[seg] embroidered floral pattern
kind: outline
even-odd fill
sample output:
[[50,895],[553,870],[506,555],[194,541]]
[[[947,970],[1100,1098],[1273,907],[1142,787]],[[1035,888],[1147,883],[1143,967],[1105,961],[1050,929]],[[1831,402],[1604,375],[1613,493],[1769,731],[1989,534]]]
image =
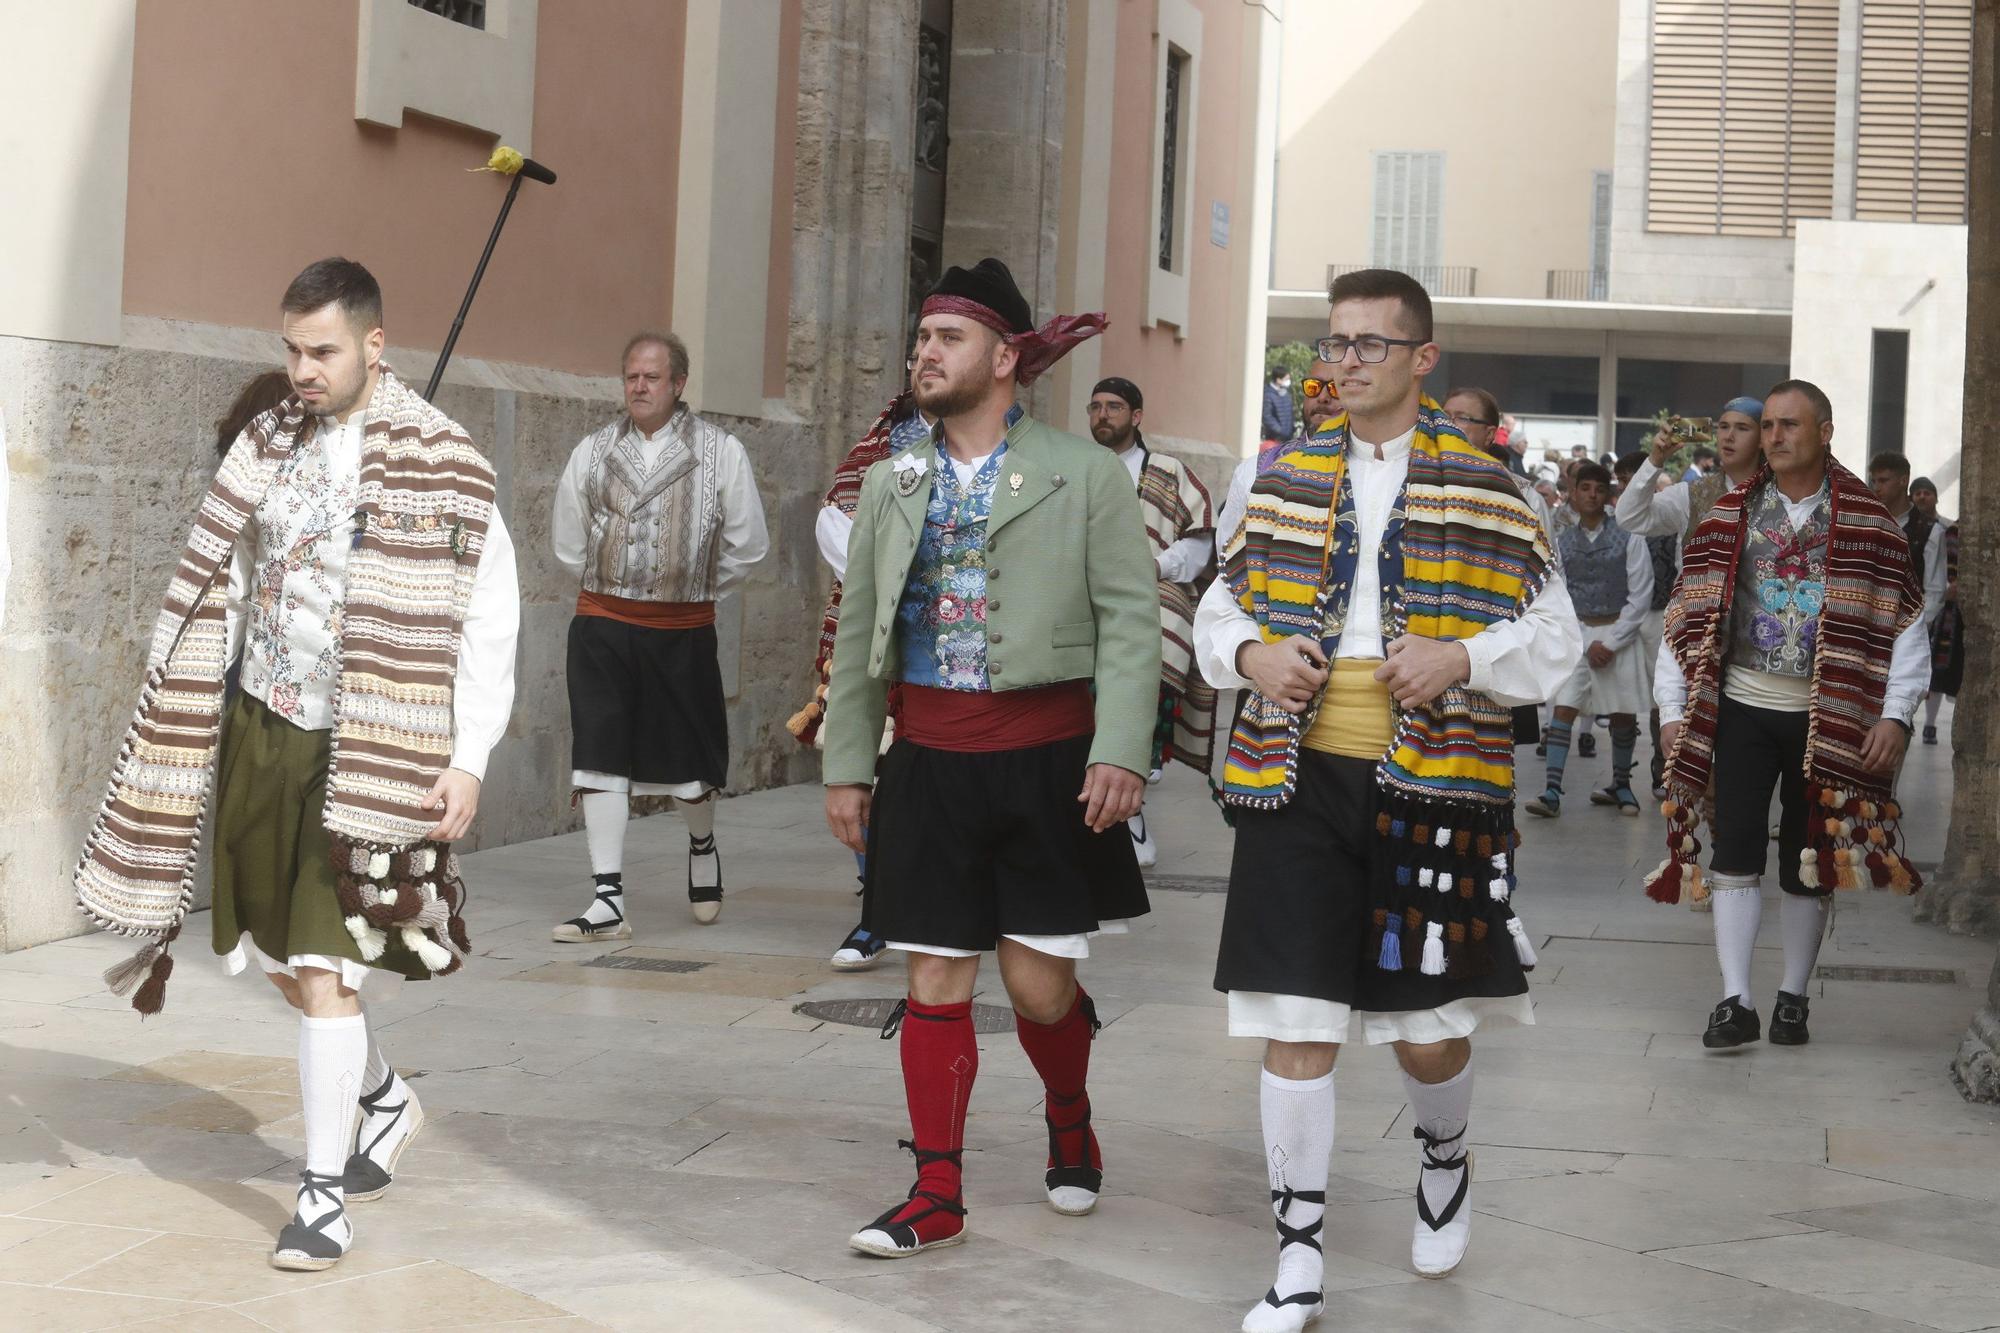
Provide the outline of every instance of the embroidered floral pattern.
[[903,679],[912,684],[970,691],[990,689],[986,660],[986,526],[1005,448],[1004,442],[979,468],[968,485],[959,483],[956,469],[942,458],[936,467],[923,530],[897,615],[901,634]]
[[338,675],[347,556],[358,502],[359,475],[335,471],[328,462],[328,432],[323,428],[306,447],[294,451],[259,505],[255,518],[257,563],[249,590],[245,656],[245,682],[276,714],[299,726],[320,730],[331,725],[331,694]]
[[1810,676],[1823,603],[1827,534],[1828,502],[1825,490],[1802,527],[1794,529],[1783,497],[1775,486],[1765,486],[1748,520],[1734,624],[1736,639],[1730,661],[1753,670],[1793,676]]

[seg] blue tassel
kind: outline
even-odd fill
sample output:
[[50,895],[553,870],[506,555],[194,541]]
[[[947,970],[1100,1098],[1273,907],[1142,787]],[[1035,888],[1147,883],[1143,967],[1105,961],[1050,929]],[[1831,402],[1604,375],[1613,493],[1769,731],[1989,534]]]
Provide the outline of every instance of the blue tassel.
[[1403,969],[1400,946],[1401,918],[1394,918],[1389,921],[1385,927],[1378,964],[1381,970],[1395,972]]
[[1412,875],[1411,868],[1407,865],[1399,865],[1396,869],[1396,882],[1399,887],[1409,888],[1412,882]]
[[1408,825],[1401,819],[1392,819],[1391,830],[1391,836],[1397,839],[1402,839],[1406,834]]

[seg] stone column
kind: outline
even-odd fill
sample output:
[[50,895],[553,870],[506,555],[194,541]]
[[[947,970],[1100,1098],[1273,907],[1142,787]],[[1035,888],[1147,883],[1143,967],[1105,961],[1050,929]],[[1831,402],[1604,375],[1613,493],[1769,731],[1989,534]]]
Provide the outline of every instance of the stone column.
[[[1008,265],[1039,321],[1053,316],[1057,287],[1069,0],[981,0],[957,5],[954,11],[950,116],[951,140],[946,196],[945,256],[947,264],[967,264],[990,254]],[[1049,390],[1041,384],[1028,395],[1028,411],[1045,417]]]
[[[1961,485],[1960,603],[1966,624],[1968,659],[1989,664],[2000,641],[2000,582],[1990,575],[2000,554],[2000,525],[1993,508],[2000,499],[2000,473],[1986,427],[2000,410],[2000,203],[2000,86],[1996,86],[1996,47],[2000,47],[2000,0],[1977,0],[1973,46],[1964,420],[1967,428]],[[1937,921],[1958,932],[2000,925],[2000,842],[1995,829],[2000,791],[2000,747],[1994,734],[2000,676],[1989,670],[1969,671],[1954,716],[1954,795],[1946,859],[1918,906],[1918,918]],[[2000,1102],[2000,960],[1996,960],[1985,1006],[1976,1013],[1953,1062],[1953,1077],[1969,1098]]]

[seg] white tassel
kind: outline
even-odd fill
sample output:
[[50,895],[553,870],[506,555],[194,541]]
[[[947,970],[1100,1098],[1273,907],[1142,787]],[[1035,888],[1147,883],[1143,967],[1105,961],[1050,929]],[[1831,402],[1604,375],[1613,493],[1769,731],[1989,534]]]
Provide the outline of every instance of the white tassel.
[[1445,971],[1444,928],[1441,923],[1433,922],[1428,924],[1420,969],[1423,974],[1435,976],[1443,975]]
[[1498,877],[1489,882],[1489,893],[1492,900],[1498,902],[1506,902],[1510,893],[1505,877]]
[[1491,856],[1491,864],[1495,870],[1504,874],[1508,869],[1506,853],[1500,853]]
[[1452,836],[1452,831],[1448,828],[1440,826],[1436,831],[1434,837],[1435,846],[1441,849],[1446,847],[1450,843]]
[[402,932],[405,945],[415,953],[428,969],[434,973],[439,972],[451,964],[453,956],[449,951],[429,939],[421,930],[406,926]]
[[1522,922],[1518,917],[1508,919],[1507,928],[1513,939],[1517,955],[1524,970],[1531,971],[1537,966],[1538,959]]
[[1418,879],[1420,887],[1427,888],[1433,887],[1435,879],[1435,872],[1430,868],[1426,867],[1419,870]]
[[364,917],[357,915],[345,919],[346,927],[357,943],[364,961],[372,962],[380,958],[385,951],[387,941],[384,932],[368,923]]
[[1448,874],[1439,874],[1437,881],[1437,889],[1442,894],[1449,894],[1454,886],[1454,878]]
[[376,852],[370,856],[368,866],[368,877],[375,880],[385,879],[390,870],[390,857],[388,853]]

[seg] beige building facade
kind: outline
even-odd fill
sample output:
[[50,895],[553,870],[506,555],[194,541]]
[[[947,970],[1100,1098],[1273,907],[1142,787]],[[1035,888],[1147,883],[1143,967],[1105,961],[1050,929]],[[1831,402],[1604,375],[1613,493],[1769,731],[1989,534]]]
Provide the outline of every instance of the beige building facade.
[[1261,331],[1280,6],[1229,0],[845,0],[336,0],[274,12],[258,0],[92,0],[88,5],[12,5],[0,69],[0,118],[11,168],[0,282],[0,425],[6,444],[9,581],[0,628],[0,692],[10,761],[0,775],[0,948],[19,947],[79,931],[66,880],[137,689],[145,636],[215,457],[213,424],[248,377],[277,363],[276,299],[311,259],[341,253],[368,263],[385,286],[391,364],[419,386],[428,376],[507,184],[475,168],[504,141],[557,171],[555,187],[525,183],[438,396],[498,466],[501,504],[519,549],[524,614],[514,718],[489,770],[476,841],[492,846],[571,828],[563,641],[575,596],[548,545],[552,490],[573,444],[618,411],[617,350],[637,327],[674,327],[693,351],[689,401],[746,441],[773,535],[773,552],[720,614],[736,788],[817,780],[817,763],[782,728],[804,697],[826,579],[811,528],[834,464],[902,382],[912,298],[939,266],[1000,254],[1038,312],[1107,309],[1112,330],[1033,392],[1030,410],[1075,430],[1096,375],[1118,372],[1147,387],[1149,432],[1214,476],[1245,447],[1254,418]]
[[[1531,440],[1615,453],[1638,446],[1658,409],[1705,415],[1790,373],[1820,381],[1837,406],[1836,450],[1855,467],[1880,448],[1899,448],[1939,482],[1949,512],[1956,486],[1964,295],[1964,195],[1972,0],[1619,0],[1596,4],[1422,0],[1393,8],[1330,0],[1312,10],[1319,41],[1299,42],[1306,20],[1288,22],[1279,141],[1280,200],[1267,340],[1306,338],[1323,321],[1329,272],[1361,261],[1408,269],[1433,290],[1446,357],[1438,379],[1486,386],[1526,422]],[[1401,67],[1429,69],[1424,96],[1387,119],[1376,112]]]

